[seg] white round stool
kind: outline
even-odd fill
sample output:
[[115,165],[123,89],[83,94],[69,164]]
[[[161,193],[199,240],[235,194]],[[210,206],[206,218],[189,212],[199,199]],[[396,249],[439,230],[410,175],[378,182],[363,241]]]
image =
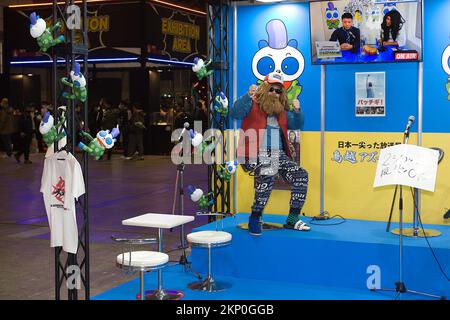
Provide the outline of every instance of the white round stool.
[[[154,298],[145,294],[144,287],[144,272],[148,272],[158,270],[168,265],[169,260],[169,256],[165,253],[153,251],[124,251],[116,257],[116,265],[127,273],[139,272],[140,278],[140,293],[137,298],[141,300],[150,299]],[[134,245],[145,245],[157,243],[156,239],[125,239],[112,236],[111,239],[116,242],[129,246]]]
[[211,248],[223,247],[231,244],[232,236],[230,233],[222,231],[199,231],[187,235],[187,240],[193,247],[206,248],[208,249],[208,273],[206,279],[202,281],[199,281],[188,284],[189,289],[193,290],[213,292],[221,291],[227,289],[232,286],[228,283],[222,282],[217,282],[212,278],[211,271]]
[[164,253],[152,251],[132,251],[130,252],[126,252],[118,255],[116,260],[117,266],[127,271],[138,271],[140,276],[140,294],[139,298],[142,300],[145,300],[144,287],[144,272],[154,271],[162,268],[167,266],[169,260],[169,256]]

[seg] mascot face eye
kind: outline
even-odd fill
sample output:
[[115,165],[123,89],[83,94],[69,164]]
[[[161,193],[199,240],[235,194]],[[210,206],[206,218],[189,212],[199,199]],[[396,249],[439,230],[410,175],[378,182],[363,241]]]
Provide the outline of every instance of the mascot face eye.
[[97,138],[101,141],[105,148],[109,149],[113,147],[115,142],[115,141],[111,133],[110,134],[107,130],[103,130],[99,132],[98,131]]
[[267,56],[264,57],[258,61],[257,65],[257,69],[260,74],[262,75],[266,75],[269,73],[273,72],[275,69],[275,63],[272,58],[271,58]]
[[333,18],[332,17],[332,13],[331,12],[327,12],[326,14],[326,18],[329,19]]
[[333,18],[336,19],[339,17],[339,13],[335,11],[333,14]]
[[299,67],[299,63],[297,59],[293,57],[286,57],[282,62],[282,72],[287,75],[292,75],[296,73],[298,71]]
[[448,46],[447,46],[442,55],[442,62],[441,60],[442,67],[445,73],[450,76],[450,45]]

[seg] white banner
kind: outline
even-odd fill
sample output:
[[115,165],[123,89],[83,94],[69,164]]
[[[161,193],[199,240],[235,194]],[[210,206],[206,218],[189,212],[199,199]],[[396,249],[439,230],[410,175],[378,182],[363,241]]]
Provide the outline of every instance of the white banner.
[[390,147],[381,150],[375,177],[374,187],[378,187],[388,185],[403,185],[434,192],[439,154],[437,150],[411,145],[402,144]]

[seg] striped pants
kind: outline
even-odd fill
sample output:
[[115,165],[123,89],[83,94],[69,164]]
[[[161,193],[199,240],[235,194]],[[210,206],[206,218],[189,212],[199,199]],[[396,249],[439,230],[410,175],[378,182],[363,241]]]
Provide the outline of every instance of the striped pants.
[[284,151],[280,150],[272,150],[271,153],[265,152],[260,152],[258,159],[262,166],[255,172],[254,184],[255,194],[252,210],[252,215],[261,215],[268,201],[273,188],[277,173],[291,186],[290,208],[301,210],[306,199],[308,184],[308,173],[295,162],[288,158]]

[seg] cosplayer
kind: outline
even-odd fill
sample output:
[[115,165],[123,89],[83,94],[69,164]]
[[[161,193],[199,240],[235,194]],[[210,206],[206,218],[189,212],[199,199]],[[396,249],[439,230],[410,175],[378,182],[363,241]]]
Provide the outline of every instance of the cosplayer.
[[[230,109],[230,114],[233,118],[242,119],[241,132],[237,152],[237,156],[245,171],[253,171],[255,175],[254,182],[255,195],[251,215],[249,219],[249,233],[253,235],[262,235],[262,213],[269,199],[277,173],[287,182],[291,185],[290,211],[284,227],[292,230],[307,231],[311,229],[299,217],[301,209],[305,201],[307,192],[308,176],[307,172],[292,160],[288,140],[287,129],[298,130],[303,126],[303,116],[298,99],[293,100],[293,111],[290,111],[282,74],[273,72],[267,75],[254,94],[246,94],[237,100]],[[256,130],[257,135],[244,134]]]

